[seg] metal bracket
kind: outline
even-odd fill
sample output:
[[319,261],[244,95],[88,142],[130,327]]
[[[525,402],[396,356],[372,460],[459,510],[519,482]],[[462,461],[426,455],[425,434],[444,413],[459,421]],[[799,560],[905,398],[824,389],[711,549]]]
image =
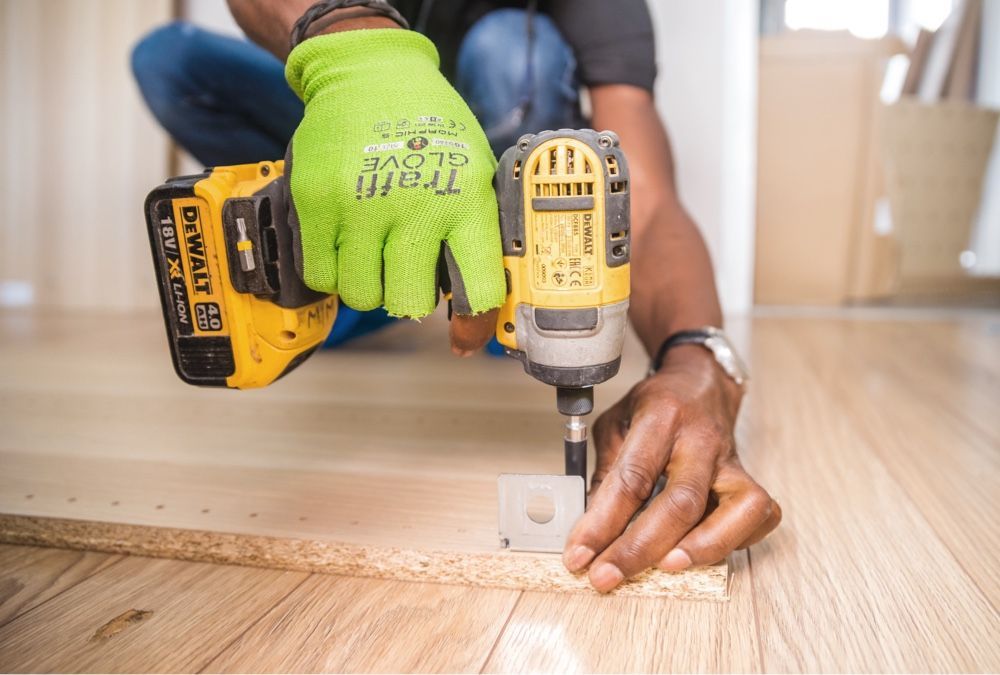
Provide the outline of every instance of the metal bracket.
[[523,551],[561,552],[571,528],[584,513],[585,503],[585,493],[584,482],[581,476],[502,474],[498,478],[499,507],[498,514],[500,543],[502,547]]

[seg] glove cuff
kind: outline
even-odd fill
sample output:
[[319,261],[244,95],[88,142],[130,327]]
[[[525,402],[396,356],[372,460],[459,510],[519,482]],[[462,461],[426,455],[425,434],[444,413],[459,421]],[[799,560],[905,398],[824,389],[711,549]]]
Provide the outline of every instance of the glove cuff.
[[439,69],[439,57],[436,47],[428,38],[414,31],[398,29],[360,29],[322,35],[305,40],[290,53],[285,68],[285,78],[295,93],[307,103],[319,91],[358,72],[391,70],[406,79],[416,68],[429,67],[435,71]]

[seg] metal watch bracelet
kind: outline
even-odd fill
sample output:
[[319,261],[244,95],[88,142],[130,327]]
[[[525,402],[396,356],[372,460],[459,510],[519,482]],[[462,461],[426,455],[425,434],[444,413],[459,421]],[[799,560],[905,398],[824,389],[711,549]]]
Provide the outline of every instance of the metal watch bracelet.
[[708,350],[718,364],[728,376],[739,385],[744,385],[749,379],[749,371],[737,354],[725,333],[719,328],[712,326],[706,326],[698,329],[684,330],[675,333],[666,338],[651,361],[648,375],[653,375],[662,367],[666,354],[671,348],[683,344],[697,344]]

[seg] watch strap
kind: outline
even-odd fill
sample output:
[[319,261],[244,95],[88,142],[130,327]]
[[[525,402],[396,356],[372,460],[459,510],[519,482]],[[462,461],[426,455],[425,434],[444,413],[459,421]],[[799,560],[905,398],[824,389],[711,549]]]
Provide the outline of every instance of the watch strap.
[[308,31],[313,23],[336,10],[360,7],[369,10],[361,14],[352,14],[337,18],[328,21],[327,26],[342,20],[356,18],[360,16],[383,16],[392,20],[404,29],[409,29],[409,24],[396,8],[390,5],[384,0],[320,0],[307,9],[305,13],[295,22],[290,37],[290,49],[294,50],[296,46],[308,37]]
[[702,329],[689,329],[675,332],[666,338],[657,351],[650,365],[650,372],[655,372],[659,370],[669,349],[682,344],[696,344],[703,345],[712,335],[708,330]]

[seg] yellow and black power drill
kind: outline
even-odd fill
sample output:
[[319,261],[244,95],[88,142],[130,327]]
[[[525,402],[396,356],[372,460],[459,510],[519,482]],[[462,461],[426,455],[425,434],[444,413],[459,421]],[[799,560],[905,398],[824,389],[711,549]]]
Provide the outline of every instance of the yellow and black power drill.
[[593,387],[618,373],[627,322],[630,288],[630,203],[627,165],[615,133],[564,129],[525,136],[503,154],[495,175],[508,294],[498,318],[497,337],[509,355],[519,358],[528,374],[557,388],[557,409],[568,418],[565,439],[565,474],[587,477],[587,429],[582,417],[593,411]]
[[[557,387],[557,408],[568,417],[566,441],[566,473],[586,477],[586,428],[581,418],[593,409],[593,386],[617,374],[627,319],[630,253],[628,172],[615,134],[588,130],[558,130],[523,137],[501,157],[495,180],[499,206],[508,294],[498,319],[497,338],[534,378]],[[337,298],[308,289],[294,267],[292,231],[288,224],[290,197],[282,161],[213,168],[199,175],[174,178],[153,190],[146,200],[145,213],[174,370],[187,383],[243,389],[266,386],[299,365],[323,343],[336,318]]]

